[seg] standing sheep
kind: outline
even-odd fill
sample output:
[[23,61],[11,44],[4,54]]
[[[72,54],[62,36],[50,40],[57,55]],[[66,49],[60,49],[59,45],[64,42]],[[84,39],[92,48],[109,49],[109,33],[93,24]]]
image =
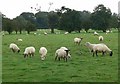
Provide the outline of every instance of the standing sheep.
[[[67,48],[65,47],[60,47],[60,49],[71,51]],[[68,52],[68,58],[71,58],[70,52]]]
[[103,41],[103,36],[99,36],[99,41]]
[[102,56],[103,55],[108,52],[109,52],[110,56],[114,55],[113,54],[112,50],[109,49],[105,44],[101,43],[102,44],[96,44],[93,48],[93,57],[96,52],[96,56],[99,56],[97,54],[98,52],[102,52]]
[[55,61],[58,57],[59,62],[61,58],[63,58],[65,62],[66,61],[67,63],[68,54],[69,50],[59,49],[57,49],[55,53]]
[[20,48],[14,43],[11,43],[9,46],[9,47],[14,53],[17,52],[19,53],[20,52]]
[[35,48],[31,46],[32,47],[26,47],[23,55],[24,55],[24,58],[29,56],[28,55],[31,57],[34,56],[35,50]]
[[41,47],[39,51],[39,52],[41,56],[41,60],[45,60],[47,52],[47,49],[45,47]]
[[78,37],[74,38],[74,43],[79,45],[83,38],[82,37],[80,38],[81,37]]
[[93,47],[97,44],[91,44],[90,42],[86,42],[85,45],[89,50],[91,52],[93,52]]

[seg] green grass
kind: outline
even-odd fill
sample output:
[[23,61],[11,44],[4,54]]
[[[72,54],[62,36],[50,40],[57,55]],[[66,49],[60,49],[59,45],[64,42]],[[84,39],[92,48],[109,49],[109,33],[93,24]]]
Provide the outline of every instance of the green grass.
[[[92,57],[92,55],[89,51],[84,45],[85,42],[97,43],[101,43],[98,40],[98,36],[93,36],[93,33],[82,33],[63,35],[65,34],[48,34],[47,36],[43,35],[39,35],[35,36],[33,34],[27,35],[24,34],[20,35],[21,34],[16,35],[14,34],[10,35],[6,35],[3,37],[2,44],[2,81],[5,82],[113,82],[118,81],[118,33],[114,32],[106,35],[105,33],[100,33],[100,35],[104,36],[104,40],[103,43],[110,47],[111,50],[113,50],[113,55],[111,58],[108,54],[104,56],[100,55],[102,54],[97,54],[100,56],[96,57]],[[58,61],[54,61],[54,54],[56,50],[57,49],[62,46],[65,46],[69,48],[72,56],[72,59],[67,62],[62,61],[64,60]],[[34,57],[30,58],[23,58],[23,56],[24,48],[28,46],[33,46],[36,48],[36,52]],[[40,60],[40,56],[38,52],[40,47],[44,46],[48,49],[48,52],[47,57],[44,62]],[[18,53],[13,53],[9,48],[9,43],[14,42],[20,47],[21,51],[18,55]],[[79,46],[75,45],[73,41],[74,37],[78,37],[79,36],[83,37],[83,40]],[[24,42],[18,42],[17,43],[16,38],[22,38]]]

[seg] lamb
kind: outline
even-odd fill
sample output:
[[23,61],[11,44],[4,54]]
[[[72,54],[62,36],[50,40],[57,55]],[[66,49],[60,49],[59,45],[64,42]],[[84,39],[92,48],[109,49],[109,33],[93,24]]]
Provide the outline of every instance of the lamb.
[[95,37],[95,35],[99,36],[99,35],[95,30],[94,35]]
[[69,50],[59,49],[57,49],[55,53],[55,61],[58,57],[59,62],[61,57],[62,59],[63,57],[64,61],[68,62],[67,61],[68,55]]
[[26,56],[27,58],[29,54],[30,57],[33,57],[35,52],[35,48],[32,46],[28,47],[26,47],[23,55],[24,55],[24,59]]
[[99,41],[103,41],[103,36],[99,36]]
[[91,52],[93,52],[93,47],[97,44],[91,44],[90,42],[86,42],[85,44],[86,48],[87,46],[89,50]]
[[19,53],[20,52],[20,48],[14,43],[11,43],[9,46],[9,47],[14,53],[17,52]]
[[45,60],[47,52],[47,49],[45,47],[41,47],[39,51],[39,52],[41,56],[41,60]]
[[102,51],[102,55],[103,55],[108,52],[111,57],[113,54],[112,50],[108,48],[105,44],[101,43],[100,44],[96,44],[93,48],[93,57],[95,52],[97,57],[98,56],[97,53],[100,52],[101,53]]
[[78,37],[74,38],[74,43],[79,45],[83,38],[82,37],[80,38],[81,37]]

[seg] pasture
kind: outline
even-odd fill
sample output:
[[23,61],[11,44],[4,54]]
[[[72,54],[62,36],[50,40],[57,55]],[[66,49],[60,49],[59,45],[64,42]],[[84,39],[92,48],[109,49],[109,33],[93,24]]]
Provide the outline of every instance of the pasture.
[[[99,34],[103,36],[104,38],[103,44],[104,42],[112,51],[113,49],[113,55],[111,58],[108,54],[102,57],[101,53],[97,55],[99,56],[97,57],[93,57],[86,46],[84,46],[85,42],[98,43],[100,43],[99,39],[98,41],[98,36],[94,36],[93,33],[82,33],[84,32],[78,33],[74,33],[66,35],[62,34],[54,34],[42,35],[44,34],[34,36],[33,34],[28,35],[24,34],[17,34],[19,35],[14,34],[10,35],[6,35],[2,37],[2,81],[5,82],[114,82],[118,81],[118,33],[113,31],[113,33],[106,34],[101,32]],[[54,60],[55,56],[55,53],[56,49],[61,48],[59,47],[64,46],[70,49],[70,54],[71,52],[72,59],[66,62],[63,61],[65,60],[57,61]],[[34,57],[30,58],[24,58],[22,54],[23,54],[24,50],[27,46],[33,46],[36,48],[36,52]],[[41,47],[44,46],[48,49],[47,58],[43,61],[41,61],[39,53],[39,48]],[[9,48],[9,44],[13,42],[16,43],[20,48],[21,49],[20,53],[13,53]],[[84,38],[79,46],[74,44],[73,40],[75,37],[79,37],[79,36]],[[24,42],[17,42],[16,38],[22,38]]]

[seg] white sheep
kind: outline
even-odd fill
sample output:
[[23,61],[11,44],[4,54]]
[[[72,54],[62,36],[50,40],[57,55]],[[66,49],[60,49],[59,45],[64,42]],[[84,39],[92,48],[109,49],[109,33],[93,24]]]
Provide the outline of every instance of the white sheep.
[[66,35],[70,32],[65,32],[64,34]]
[[96,56],[98,56],[97,53],[99,52],[103,54],[101,55],[103,55],[108,52],[110,55],[111,57],[113,54],[112,50],[108,48],[105,44],[101,43],[100,44],[96,44],[93,48],[93,57],[96,52]]
[[99,36],[99,41],[103,41],[103,36]]
[[39,52],[41,56],[41,60],[45,60],[47,52],[47,49],[45,47],[41,47],[39,51]]
[[20,48],[14,43],[11,43],[9,46],[10,49],[14,52],[18,52],[19,53],[20,52]]
[[[60,49],[71,51],[67,48],[65,47],[60,47]],[[68,58],[71,58],[70,52],[68,52]]]
[[81,37],[78,37],[74,38],[74,43],[79,45],[83,38],[82,37],[80,38]]
[[17,39],[17,41],[22,42],[24,40],[21,39]]
[[90,42],[86,42],[85,45],[89,50],[91,52],[93,52],[93,47],[97,44],[91,44]]
[[32,46],[28,47],[26,47],[23,55],[24,55],[24,58],[29,56],[28,55],[31,57],[34,56],[35,50],[36,49]]
[[95,30],[94,35],[95,37],[96,35],[99,36],[99,35]]
[[38,35],[36,34],[38,33],[34,33],[34,36]]
[[63,60],[67,62],[68,54],[69,50],[59,49],[57,49],[55,53],[55,59],[56,61],[58,57],[59,62],[61,58],[65,59]]
[[47,32],[44,32],[44,35],[47,35]]

